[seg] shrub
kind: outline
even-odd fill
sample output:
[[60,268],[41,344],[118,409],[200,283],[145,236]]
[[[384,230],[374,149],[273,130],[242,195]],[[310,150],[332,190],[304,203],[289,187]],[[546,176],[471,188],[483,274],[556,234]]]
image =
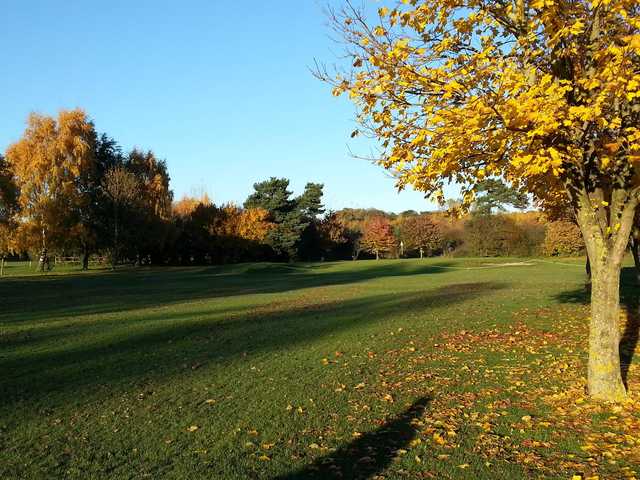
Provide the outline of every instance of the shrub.
[[518,226],[514,220],[505,215],[481,215],[477,216],[473,216],[465,222],[464,231],[464,252],[470,255],[481,256],[495,256],[526,255],[528,250],[527,243],[527,238],[523,229]]
[[549,224],[546,231],[543,249],[544,254],[550,256],[575,256],[583,254],[585,250],[584,241],[580,229],[575,223],[567,221],[556,221]]

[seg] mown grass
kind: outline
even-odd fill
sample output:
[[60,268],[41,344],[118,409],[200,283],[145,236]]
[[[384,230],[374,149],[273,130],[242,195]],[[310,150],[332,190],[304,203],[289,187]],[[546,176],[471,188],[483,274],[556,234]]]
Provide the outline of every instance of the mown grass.
[[[625,437],[638,423],[635,399],[626,407],[594,405],[582,397],[588,308],[581,260],[546,263],[515,259],[431,259],[301,264],[249,264],[223,267],[143,269],[81,273],[59,269],[47,275],[25,275],[26,266],[10,266],[0,284],[0,478],[461,478],[570,478],[574,475],[633,478],[638,444]],[[632,312],[636,294],[630,270],[624,274],[624,300]],[[637,336],[628,327],[625,359],[632,361]],[[627,369],[630,386],[639,380],[634,363]]]

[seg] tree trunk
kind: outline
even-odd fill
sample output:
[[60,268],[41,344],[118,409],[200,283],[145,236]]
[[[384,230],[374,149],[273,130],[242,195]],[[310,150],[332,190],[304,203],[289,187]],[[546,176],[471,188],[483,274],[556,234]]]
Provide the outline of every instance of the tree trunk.
[[379,253],[377,249],[375,252],[376,256],[376,260],[379,260]]
[[591,300],[591,316],[589,346],[588,384],[589,394],[597,399],[618,401],[626,398],[626,393],[621,374],[619,350],[620,335],[618,326],[619,318],[620,275],[621,267],[615,261],[608,265],[601,263],[593,268],[592,273]]
[[118,208],[116,204],[114,207],[114,249],[112,257],[112,269],[115,270],[117,265],[118,257],[118,241],[119,241],[118,237],[119,233],[118,226]]
[[45,273],[45,264],[48,263],[48,254],[46,246],[47,245],[46,240],[46,230],[44,226],[42,229],[42,249],[40,261],[40,269],[41,273]]
[[424,254],[423,249],[421,246],[420,251],[420,259],[423,259],[423,252]]
[[582,191],[579,195],[576,216],[585,241],[591,269],[591,315],[589,337],[588,386],[589,395],[595,399],[607,401],[621,401],[627,396],[621,373],[619,349],[620,335],[619,327],[620,303],[620,278],[623,261],[630,237],[637,200],[631,198],[623,191],[614,191],[610,197],[610,207],[606,210],[602,209],[603,193],[597,190],[593,192]]
[[5,258],[3,255],[2,258],[0,260],[0,276],[3,276],[4,274]]
[[88,246],[85,243],[83,246],[82,265],[82,269],[83,271],[87,271],[89,267],[89,258],[90,254]]

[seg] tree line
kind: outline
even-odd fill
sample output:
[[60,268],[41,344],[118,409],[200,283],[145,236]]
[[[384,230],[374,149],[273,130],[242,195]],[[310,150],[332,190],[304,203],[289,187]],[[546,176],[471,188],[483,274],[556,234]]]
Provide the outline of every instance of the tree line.
[[184,197],[174,202],[167,165],[152,152],[135,148],[126,153],[108,134],[98,134],[93,123],[82,110],[61,111],[56,118],[34,114],[29,117],[24,135],[0,157],[0,257],[21,255],[40,260],[39,267],[45,269],[51,255],[77,256],[86,270],[92,255],[99,256],[113,266],[122,263],[188,265],[216,264],[249,261],[339,260],[345,259],[419,257],[438,255],[503,256],[557,255],[562,256],[584,254],[584,245],[579,228],[569,217],[556,214],[553,223],[539,212],[506,212],[507,206],[521,211],[529,206],[528,198],[501,181],[489,178],[481,183],[470,213],[457,215],[461,201],[451,201],[446,211],[418,212],[411,210],[396,214],[374,209],[344,209],[336,212],[326,211],[323,202],[323,184],[309,182],[301,195],[294,196],[288,179],[274,177],[257,183],[242,206],[231,204],[216,205],[205,195]]
[[115,140],[106,134],[99,134],[84,110],[61,111],[56,117],[33,114],[29,116],[25,133],[0,156],[0,257],[23,255],[40,259],[40,268],[48,268],[50,255],[76,255],[82,258],[83,268],[87,269],[92,255],[103,255],[114,266],[122,262],[164,264],[218,263],[268,259],[300,259],[310,257],[317,219],[324,211],[321,201],[323,185],[309,183],[302,195],[294,198],[288,188],[288,180],[275,178],[255,185],[255,190],[242,207],[230,204],[216,206],[207,198],[193,199],[185,198],[175,203],[166,162],[157,158],[153,151],[133,150],[125,153]]
[[4,156],[0,156],[0,174],[3,180],[0,189],[1,216],[0,255],[27,253],[32,257],[40,256],[42,269],[48,262],[49,255],[53,252],[64,254],[81,254],[83,266],[87,268],[90,254],[100,252],[109,252],[115,265],[120,255],[134,256],[139,259],[161,250],[168,233],[168,224],[171,218],[172,199],[166,162],[158,159],[153,152],[136,149],[124,153],[115,140],[104,134],[98,134],[93,124],[82,110],[60,111],[56,118],[37,114],[30,114],[23,137],[8,147]]

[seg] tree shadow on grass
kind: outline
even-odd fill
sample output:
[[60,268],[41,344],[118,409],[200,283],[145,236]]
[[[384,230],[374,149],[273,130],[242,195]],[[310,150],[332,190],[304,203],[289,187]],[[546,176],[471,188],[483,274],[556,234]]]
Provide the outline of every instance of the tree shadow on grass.
[[[628,374],[640,337],[640,318],[637,277],[635,268],[623,268],[621,274],[620,303],[622,308],[626,314],[626,320],[624,332],[621,336],[619,347],[620,353],[621,373],[624,384],[628,389]],[[555,298],[564,303],[576,303],[586,305],[590,304],[591,284],[585,284],[584,287],[558,294]]]
[[440,273],[446,272],[447,262],[427,263],[396,261],[392,262],[358,262],[357,268],[342,268],[337,263],[307,264],[245,264],[210,267],[185,267],[145,268],[93,274],[32,277],[11,277],[0,280],[0,298],[3,304],[0,310],[0,323],[14,324],[87,315],[121,312],[128,310],[175,304],[187,301],[244,295],[277,293],[315,287],[361,283],[379,278]]
[[640,336],[640,318],[638,307],[630,307],[625,305],[626,313],[626,320],[625,329],[620,341],[620,357],[622,378],[625,385],[628,389],[628,374]]
[[[256,354],[271,354],[330,335],[364,327],[416,312],[421,313],[465,302],[503,288],[502,284],[486,282],[457,284],[418,292],[384,294],[343,300],[321,301],[300,305],[286,305],[281,309],[254,310],[250,308],[232,314],[228,312],[221,314],[211,307],[205,310],[173,313],[169,319],[163,313],[155,313],[137,320],[137,324],[112,324],[104,327],[97,323],[90,332],[85,332],[65,343],[51,344],[9,355],[0,356],[0,371],[7,372],[0,381],[0,407],[22,402],[55,403],[68,401],[69,394],[76,398],[106,389],[112,392],[129,389],[134,384],[156,380],[168,381],[172,378],[183,376],[196,366],[211,364],[222,367]],[[66,324],[57,328],[65,331]]]
[[368,479],[384,471],[391,463],[401,449],[406,449],[410,443],[417,435],[417,428],[414,423],[421,417],[430,401],[430,397],[425,397],[416,401],[406,410],[396,417],[386,422],[376,430],[365,434],[334,452],[318,459],[312,464],[292,473],[277,478],[277,480],[318,479],[338,478],[343,479]]

